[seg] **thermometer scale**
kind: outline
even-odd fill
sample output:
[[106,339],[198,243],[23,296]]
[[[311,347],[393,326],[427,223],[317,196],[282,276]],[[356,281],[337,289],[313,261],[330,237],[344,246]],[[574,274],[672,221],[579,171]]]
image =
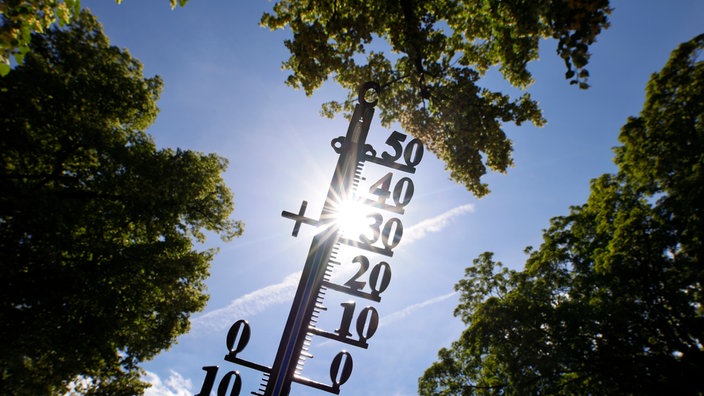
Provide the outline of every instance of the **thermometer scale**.
[[[305,217],[307,202],[303,201],[298,213],[283,211],[282,216],[295,221],[292,234],[296,238],[302,224],[315,226],[319,230],[313,239],[277,351],[272,366],[266,366],[238,357],[249,341],[251,331],[247,320],[238,320],[232,325],[226,336],[227,353],[224,360],[264,373],[259,389],[250,393],[256,396],[288,396],[293,382],[335,394],[340,394],[340,388],[351,376],[353,365],[352,354],[343,349],[330,361],[330,382],[322,382],[301,376],[305,361],[314,357],[309,350],[313,337],[320,337],[366,349],[379,324],[379,314],[374,306],[367,306],[356,313],[356,300],[340,303],[343,312],[338,328],[332,331],[317,327],[319,316],[326,310],[326,293],[332,292],[379,303],[391,279],[391,265],[386,261],[380,261],[370,269],[369,255],[392,257],[394,248],[400,243],[403,233],[402,221],[394,215],[402,215],[414,192],[413,181],[408,177],[402,177],[394,183],[397,172],[413,174],[423,155],[423,147],[419,140],[413,139],[404,145],[407,135],[394,131],[385,142],[389,147],[378,156],[375,149],[366,141],[377,100],[367,101],[368,97],[380,94],[379,84],[369,82],[363,84],[346,135],[333,139],[331,144],[339,157],[319,220]],[[338,218],[343,207],[352,202],[369,210],[364,215],[368,221],[363,232],[352,238],[342,231]],[[342,246],[355,252],[351,261],[359,267],[356,274],[342,284],[334,282],[331,277],[340,263],[335,259]],[[229,371],[221,379],[217,388],[217,396],[238,396],[243,383],[238,371]],[[368,188],[368,192],[359,191],[363,168],[367,161],[386,170],[385,174]],[[206,377],[197,396],[209,396],[214,386],[218,370],[218,366],[205,366]]]

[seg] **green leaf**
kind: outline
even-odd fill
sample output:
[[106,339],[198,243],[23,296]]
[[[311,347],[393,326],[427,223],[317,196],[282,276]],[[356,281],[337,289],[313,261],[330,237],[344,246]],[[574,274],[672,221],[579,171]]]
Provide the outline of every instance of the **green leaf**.
[[[291,55],[282,65],[291,72],[285,83],[310,95],[326,81],[332,79],[349,92],[354,92],[365,81],[377,81],[385,90],[377,107],[383,124],[387,126],[397,122],[445,162],[452,178],[479,197],[490,191],[482,179],[488,171],[506,172],[511,165],[512,146],[503,129],[505,123],[519,124],[528,121],[541,126],[544,120],[536,103],[526,97],[515,99],[497,92],[488,92],[482,86],[481,76],[492,67],[497,67],[507,81],[522,90],[534,81],[526,65],[539,57],[539,45],[544,37],[557,39],[558,54],[566,63],[568,80],[577,73],[586,80],[585,67],[589,57],[588,49],[600,32],[608,26],[609,0],[556,2],[543,0],[498,2],[494,1],[391,2],[379,0],[359,3],[339,2],[305,2],[294,0],[283,0],[275,3],[272,12],[263,14],[260,23],[271,30],[289,27],[294,34],[284,43]],[[352,94],[340,109],[349,117],[355,103]],[[339,109],[326,104],[322,113],[328,116]]]
[[521,271],[506,271],[490,252],[476,258],[456,287],[461,297],[455,312],[467,326],[459,339],[438,352],[438,361],[431,365],[419,380],[420,395],[516,395],[703,394],[704,386],[697,374],[704,371],[702,321],[702,260],[704,185],[701,156],[704,151],[704,100],[704,64],[699,55],[704,48],[704,34],[678,46],[663,69],[651,77],[641,115],[629,118],[618,138],[623,145],[615,149],[618,174],[605,174],[593,180],[587,203],[571,208],[568,215],[552,218],[539,248],[527,250],[529,255]]
[[2,211],[0,215],[0,275],[3,284],[0,308],[0,366],[3,395],[49,395],[66,393],[65,385],[79,375],[88,380],[86,394],[124,395],[141,394],[146,385],[140,379],[140,364],[173,344],[178,336],[188,331],[190,315],[203,309],[207,298],[205,280],[215,252],[197,244],[209,232],[227,239],[242,234],[242,224],[230,218],[234,197],[222,178],[228,161],[216,155],[184,150],[160,149],[146,131],[155,120],[162,81],[157,77],[144,77],[141,63],[124,50],[111,46],[96,19],[85,10],[67,26],[33,35],[27,55],[33,61],[20,64],[0,80],[0,170]]

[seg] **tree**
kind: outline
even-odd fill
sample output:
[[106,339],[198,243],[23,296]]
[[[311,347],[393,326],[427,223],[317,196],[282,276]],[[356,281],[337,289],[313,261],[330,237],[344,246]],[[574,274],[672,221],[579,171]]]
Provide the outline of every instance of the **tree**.
[[241,234],[241,224],[228,218],[233,208],[232,197],[221,176],[228,162],[217,155],[184,150],[158,149],[145,130],[157,117],[156,103],[163,83],[159,77],[144,78],[141,64],[127,52],[110,45],[94,17],[86,11],[68,25],[33,36],[24,64],[0,80],[0,305],[0,393],[16,395],[62,394],[71,380],[90,389],[88,395],[140,395],[146,384],[140,381],[140,364],[174,343],[177,336],[189,330],[189,315],[202,309],[207,299],[204,282],[215,251],[195,249],[194,240],[204,242],[206,230],[227,239]]
[[703,395],[704,387],[700,377],[704,369],[704,272],[702,266],[704,179],[704,63],[700,58],[704,43],[703,34],[679,46],[661,71],[653,76],[647,86],[645,104],[640,116],[630,118],[620,132],[615,161],[620,170],[614,175],[606,174],[592,181],[590,197],[584,205],[572,208],[568,216],[553,218],[539,249],[531,252],[522,271],[504,269],[488,252],[477,258],[455,288],[462,294],[455,312],[468,326],[457,341],[439,351],[439,358],[419,380],[419,392],[424,395],[559,395],[656,394]]
[[[70,22],[81,10],[80,0],[0,0],[0,19],[2,23],[0,27],[0,76],[6,76],[11,69],[9,60],[14,57],[15,61],[21,64],[28,50],[32,32],[42,33],[56,23],[63,26]],[[169,0],[173,10],[177,5],[184,6],[188,0]],[[115,0],[119,4],[123,0]]]
[[344,103],[332,102],[325,104],[322,112],[329,116],[344,109],[351,111],[357,87],[365,81],[377,81],[386,92],[379,98],[380,118],[386,126],[397,120],[406,131],[418,138],[444,161],[452,177],[478,196],[488,194],[488,186],[479,180],[489,168],[504,173],[512,164],[510,142],[500,124],[507,122],[522,123],[528,121],[539,126],[545,123],[537,104],[526,94],[515,100],[504,94],[479,86],[480,76],[496,65],[508,82],[521,89],[531,84],[533,78],[525,66],[537,58],[540,38],[557,39],[557,54],[566,62],[566,79],[582,88],[587,88],[589,48],[600,32],[608,26],[609,0],[577,0],[567,1],[547,0],[525,1],[520,0],[442,1],[416,0],[348,2],[281,0],[274,5],[273,13],[265,13],[260,23],[272,29],[290,27],[294,36],[285,42],[292,56],[282,65],[291,72],[286,84],[302,89],[309,95],[330,77],[351,93]]

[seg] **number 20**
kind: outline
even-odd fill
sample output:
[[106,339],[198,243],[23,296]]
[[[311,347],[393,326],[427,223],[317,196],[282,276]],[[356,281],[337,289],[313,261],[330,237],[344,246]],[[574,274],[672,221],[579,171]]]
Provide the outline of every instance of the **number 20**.
[[[381,261],[372,268],[369,277],[369,286],[372,291],[372,295],[378,296],[386,290],[391,280],[391,267],[387,262]],[[360,267],[356,274],[344,284],[354,290],[361,290],[366,286],[366,282],[358,280],[360,277],[366,273],[369,268],[369,262],[368,258],[362,255],[358,255],[351,261],[354,263],[358,263]]]

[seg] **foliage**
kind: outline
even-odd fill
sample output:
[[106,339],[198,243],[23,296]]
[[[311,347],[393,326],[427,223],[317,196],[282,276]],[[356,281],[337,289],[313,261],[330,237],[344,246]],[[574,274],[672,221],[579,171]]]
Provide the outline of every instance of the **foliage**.
[[228,218],[233,208],[232,197],[221,176],[226,167],[225,158],[185,150],[159,149],[144,131],[154,120],[158,111],[155,103],[163,86],[159,77],[143,78],[141,64],[126,52],[110,45],[94,17],[85,11],[64,28],[34,35],[24,63],[0,80],[0,287],[0,393],[16,395],[62,394],[71,379],[92,389],[88,394],[133,395],[143,390],[138,364],[171,345],[179,335],[189,330],[189,315],[202,309],[207,299],[204,283],[214,251],[194,249],[194,239],[203,242],[207,229],[228,238],[241,234],[241,224]]
[[504,122],[543,124],[544,120],[536,103],[527,93],[517,99],[479,86],[479,78],[496,65],[507,81],[519,88],[524,88],[533,82],[526,65],[537,57],[540,38],[557,39],[557,53],[565,62],[567,80],[583,88],[587,87],[589,48],[600,32],[608,26],[609,0],[538,0],[534,1],[512,0],[448,1],[414,0],[356,2],[352,1],[281,0],[274,5],[273,14],[265,13],[260,23],[272,29],[291,27],[293,38],[284,42],[292,55],[282,66],[292,72],[286,83],[310,94],[330,77],[351,93],[345,103],[331,102],[324,106],[323,113],[329,116],[344,109],[350,110],[358,87],[365,81],[377,81],[385,90],[379,101],[382,122],[387,125],[397,120],[404,129],[421,140],[446,163],[452,177],[479,197],[489,192],[488,187],[479,180],[489,168],[503,173],[512,164],[512,147],[502,128]]
[[439,352],[439,358],[419,380],[419,392],[424,395],[621,395],[656,394],[703,395],[704,384],[699,377],[704,370],[704,304],[702,260],[704,184],[704,64],[700,57],[704,44],[704,34],[675,49],[667,65],[649,80],[645,105],[639,117],[631,117],[621,131],[615,161],[619,167],[617,175],[604,175],[592,181],[590,198],[584,205],[572,208],[568,216],[553,218],[540,249],[531,252],[522,271],[506,270],[487,253],[477,258],[456,287],[462,296],[455,312],[468,326],[459,339]]
[[[63,26],[70,22],[80,12],[81,6],[80,0],[0,0],[0,19],[2,23],[0,27],[0,76],[5,76],[11,71],[10,60],[13,56],[18,65],[22,63],[25,55],[29,50],[30,39],[33,32],[40,33],[44,32],[56,23]],[[188,0],[169,0],[172,8],[177,5],[184,6]],[[119,4],[123,0],[115,0]]]

